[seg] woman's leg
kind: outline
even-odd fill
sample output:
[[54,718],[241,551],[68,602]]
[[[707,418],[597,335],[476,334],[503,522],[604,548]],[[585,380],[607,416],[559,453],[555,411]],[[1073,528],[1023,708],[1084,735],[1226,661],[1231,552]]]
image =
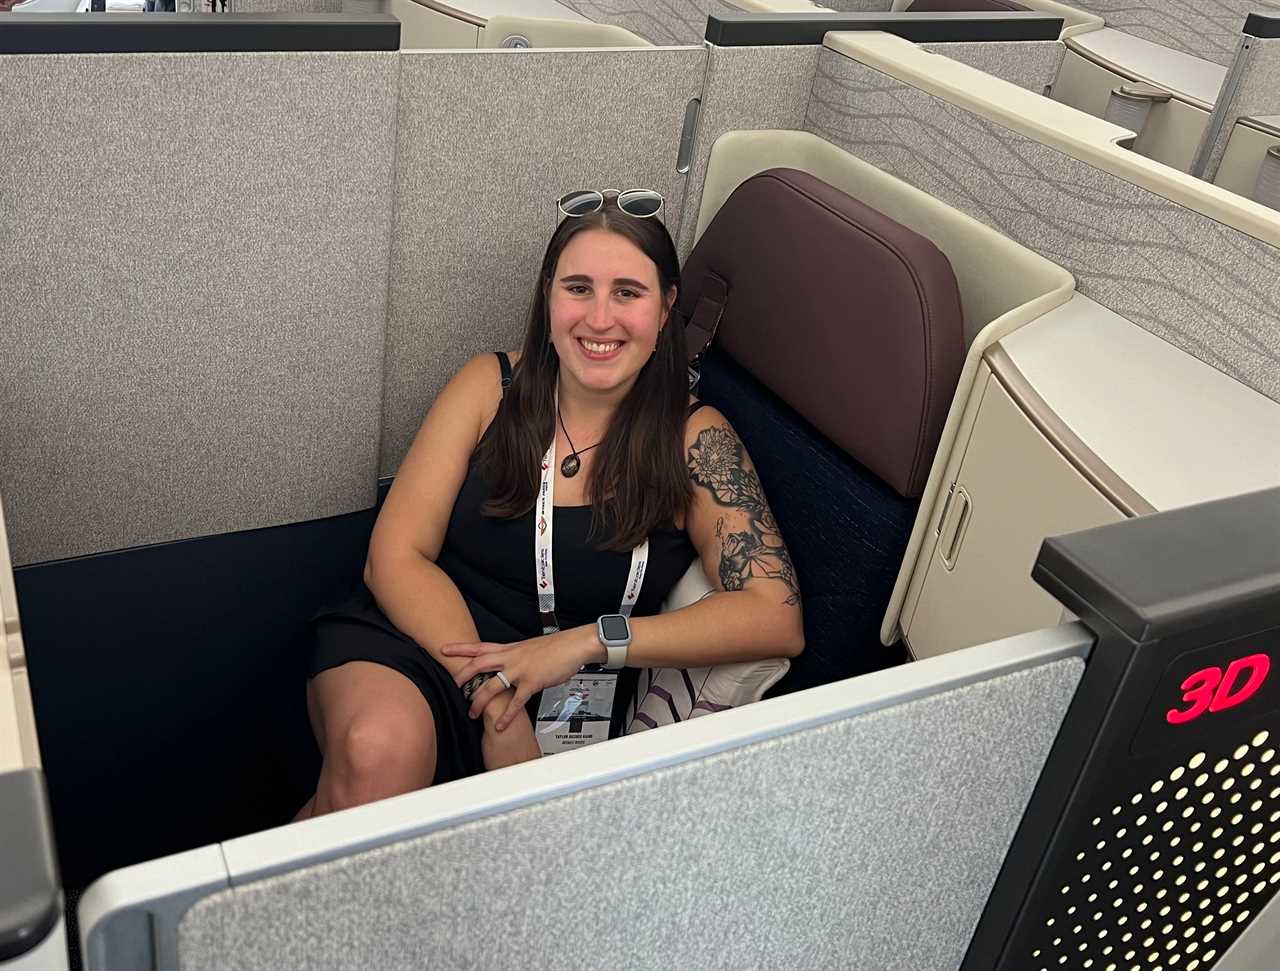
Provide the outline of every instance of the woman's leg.
[[430,786],[436,767],[436,733],[432,713],[418,688],[407,677],[388,667],[365,661],[353,661],[317,674],[308,684],[308,705],[323,761],[316,794],[298,816],[323,814]]

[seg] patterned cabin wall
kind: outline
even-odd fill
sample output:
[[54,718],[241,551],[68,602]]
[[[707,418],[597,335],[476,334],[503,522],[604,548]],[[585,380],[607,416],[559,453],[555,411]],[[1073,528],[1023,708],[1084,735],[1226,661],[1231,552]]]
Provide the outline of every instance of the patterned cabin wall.
[[1247,15],[1251,12],[1280,12],[1280,4],[1272,0],[1137,0],[1068,0],[1071,6],[1103,17],[1107,26],[1198,57],[1224,65],[1230,64],[1238,47]]
[[1210,180],[1215,178],[1236,121],[1242,117],[1279,115],[1280,111],[1280,39],[1252,38],[1249,50],[1241,52],[1242,68],[1238,83],[1228,104],[1219,106],[1214,110],[1225,120],[1218,133],[1201,177]]
[[918,45],[923,49],[955,60],[1039,94],[1043,94],[1056,78],[1066,52],[1066,47],[1060,41],[1049,41],[929,43]]
[[1276,401],[1280,401],[1280,249],[1010,130],[829,49],[822,50],[806,122],[808,130],[984,222],[1075,274],[1080,292]]
[[742,9],[724,0],[559,0],[563,5],[593,21],[620,26],[658,45],[677,45],[700,44],[704,41],[707,19],[710,14],[740,13]]

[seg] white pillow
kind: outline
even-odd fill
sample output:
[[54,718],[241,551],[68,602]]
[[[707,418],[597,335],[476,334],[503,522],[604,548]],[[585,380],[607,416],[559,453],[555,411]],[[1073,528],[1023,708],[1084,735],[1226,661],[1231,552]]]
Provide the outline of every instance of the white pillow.
[[[664,668],[641,670],[636,694],[629,710],[627,734],[633,733],[755,702],[789,670],[789,660],[785,658],[763,660],[686,669]],[[695,560],[664,601],[661,611],[666,612],[695,603],[714,592],[702,569],[700,560]]]

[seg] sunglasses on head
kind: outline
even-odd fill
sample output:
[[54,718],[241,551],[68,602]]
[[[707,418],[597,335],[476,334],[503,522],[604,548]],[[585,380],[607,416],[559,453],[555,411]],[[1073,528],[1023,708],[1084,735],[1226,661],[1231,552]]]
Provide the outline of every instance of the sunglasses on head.
[[576,190],[565,194],[557,200],[557,207],[563,215],[573,217],[586,216],[603,209],[607,197],[616,197],[616,204],[622,212],[637,218],[646,218],[654,216],[661,210],[664,203],[663,196],[654,190],[642,189],[616,190],[608,189],[603,191],[593,190]]

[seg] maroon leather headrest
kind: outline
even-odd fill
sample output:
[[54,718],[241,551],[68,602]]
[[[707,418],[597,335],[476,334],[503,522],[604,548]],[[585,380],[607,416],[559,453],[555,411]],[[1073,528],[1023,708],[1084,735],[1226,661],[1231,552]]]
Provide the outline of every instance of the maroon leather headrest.
[[718,318],[714,343],[830,439],[904,496],[917,497],[924,487],[963,361],[963,317],[955,278],[948,260],[932,242],[805,172],[774,168],[750,178],[735,190],[705,231],[683,269],[679,308],[689,325],[691,351],[701,346],[700,334]]
[[907,12],[917,13],[928,12],[982,12],[1023,11],[1031,9],[1013,0],[916,0],[907,8]]

